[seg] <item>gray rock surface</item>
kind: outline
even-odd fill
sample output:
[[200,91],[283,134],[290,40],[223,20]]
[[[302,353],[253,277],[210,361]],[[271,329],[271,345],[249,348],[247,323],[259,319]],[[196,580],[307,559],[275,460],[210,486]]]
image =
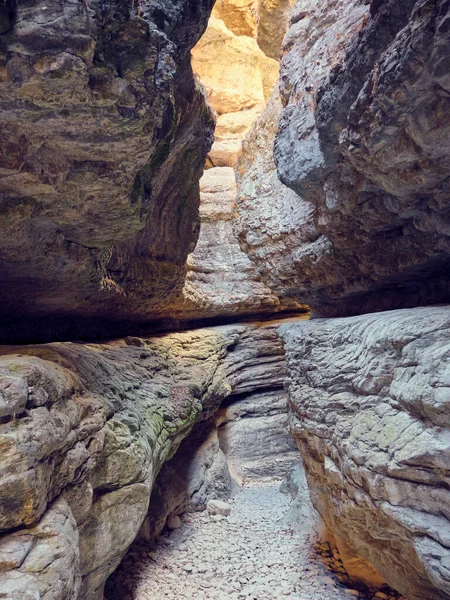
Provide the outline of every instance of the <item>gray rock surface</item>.
[[200,234],[195,250],[188,256],[186,280],[182,292],[182,297],[171,310],[171,316],[180,319],[193,319],[278,313],[276,312],[306,310],[294,301],[282,301],[261,281],[256,269],[245,252],[240,248],[236,228],[236,197],[237,191],[234,170],[230,167],[215,167],[205,171],[200,182]]
[[[208,420],[229,394],[243,394],[282,385],[285,369],[284,353],[276,332],[280,322],[262,323],[256,322],[169,334],[153,338],[132,337],[102,344],[60,343],[30,346],[2,347],[0,358],[1,390],[27,390],[26,406],[16,414],[4,414],[0,423],[0,590],[6,589],[13,599],[41,597],[50,600],[101,600],[105,580],[120,562],[129,545],[133,542],[146,516],[153,484],[163,464],[173,456],[182,441],[199,421]],[[197,488],[192,502],[206,502],[205,485],[197,470]],[[217,444],[212,443],[206,462],[219,455]],[[216,474],[211,470],[210,481],[217,487]]]
[[129,595],[140,600],[240,600],[244,599],[291,600],[347,600],[352,597],[332,578],[313,550],[307,526],[294,533],[287,520],[290,500],[279,491],[279,482],[254,482],[245,487],[230,501],[231,511],[228,517],[198,513],[188,515],[180,529],[163,535],[154,549],[141,545],[133,545],[120,567],[109,580],[106,592],[106,600],[122,600]]
[[4,336],[9,330],[11,340],[28,333],[28,339],[60,337],[64,331],[76,338],[76,331],[118,333],[108,321],[138,322],[168,312],[168,297],[183,287],[186,257],[194,247],[198,234],[199,181],[207,152],[212,142],[213,119],[202,95],[195,85],[190,64],[190,51],[205,29],[213,0],[133,3],[129,0],[88,0],[39,0],[31,3],[3,2],[0,35],[0,127],[1,133],[0,174],[0,260],[1,296],[0,319]]
[[350,562],[357,555],[369,561],[390,584],[410,600],[448,600],[450,596],[450,536],[448,483],[450,424],[449,416],[450,389],[449,370],[450,310],[448,306],[393,311],[339,319],[320,319],[281,327],[280,331],[286,349],[291,430],[302,453],[313,503],[330,530],[336,534],[341,552]]
[[[272,167],[259,154],[266,155],[272,141],[257,123],[242,163],[245,188],[239,192],[243,245],[264,281],[276,294],[309,304],[316,315],[341,315],[438,302],[450,299],[448,271],[450,258],[448,189],[449,157],[449,93],[450,85],[448,21],[449,8],[447,0],[434,0],[366,2],[361,0],[297,0],[284,43],[280,82],[283,107],[275,137],[275,159],[280,179],[299,196],[291,196],[276,183],[273,193],[268,182]],[[258,188],[264,191],[269,202],[259,202]],[[259,173],[252,165],[252,158],[265,169]],[[265,118],[274,127],[273,114]]]
[[218,426],[218,437],[221,448],[228,462],[230,471],[233,477],[240,483],[256,478],[282,478],[294,461],[298,461],[298,453],[293,439],[287,430],[287,394],[283,389],[279,388],[246,395],[239,397],[230,396],[223,407],[216,414],[216,422]]
[[171,530],[170,520],[173,516],[189,511],[205,510],[208,498],[218,498],[229,499],[233,488],[233,483],[228,468],[227,460],[220,448],[214,420],[210,419],[195,426],[192,432],[180,445],[174,457],[164,464],[152,490],[148,512],[140,530],[138,539],[147,542],[153,541],[162,531],[166,524]]

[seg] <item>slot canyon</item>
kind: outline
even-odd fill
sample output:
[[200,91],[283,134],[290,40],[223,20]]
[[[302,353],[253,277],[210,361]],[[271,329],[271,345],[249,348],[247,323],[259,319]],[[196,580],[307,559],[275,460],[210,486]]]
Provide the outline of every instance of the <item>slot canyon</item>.
[[0,600],[450,600],[450,0],[2,0],[0,10]]

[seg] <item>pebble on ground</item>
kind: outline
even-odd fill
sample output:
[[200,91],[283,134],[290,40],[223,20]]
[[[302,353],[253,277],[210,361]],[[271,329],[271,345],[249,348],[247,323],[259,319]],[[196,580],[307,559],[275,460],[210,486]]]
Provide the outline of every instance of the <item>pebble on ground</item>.
[[352,588],[338,555],[326,544],[318,544],[309,534],[286,527],[286,517],[291,499],[279,491],[280,481],[247,484],[230,502],[231,512],[229,516],[211,514],[207,511],[182,515],[182,526],[165,532],[152,547],[134,544],[106,584],[105,600],[349,600],[353,598],[380,600],[403,600],[394,590],[360,590]]

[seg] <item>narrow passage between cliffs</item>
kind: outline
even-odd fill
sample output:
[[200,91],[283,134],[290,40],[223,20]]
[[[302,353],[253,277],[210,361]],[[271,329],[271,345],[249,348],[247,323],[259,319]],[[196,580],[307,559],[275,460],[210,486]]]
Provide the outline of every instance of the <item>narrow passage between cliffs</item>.
[[290,510],[292,503],[291,497],[280,491],[280,480],[260,479],[246,484],[229,503],[230,512],[228,516],[213,513],[222,511],[212,509],[184,515],[175,530],[166,529],[153,546],[134,544],[108,583],[105,594],[106,600],[267,600],[271,599],[312,600],[348,600],[352,598],[368,598],[376,600],[396,600],[402,597],[391,590],[358,591],[340,583],[336,573],[330,572],[329,562],[338,562],[327,544],[317,544],[316,533],[312,530],[307,508],[299,513],[297,504],[302,499],[297,497],[295,513]]

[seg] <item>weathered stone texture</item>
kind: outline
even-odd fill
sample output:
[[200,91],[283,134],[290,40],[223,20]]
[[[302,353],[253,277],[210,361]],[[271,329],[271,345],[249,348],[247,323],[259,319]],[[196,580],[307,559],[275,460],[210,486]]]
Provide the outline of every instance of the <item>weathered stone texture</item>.
[[348,558],[351,550],[370,562],[388,582],[410,600],[448,600],[450,596],[450,506],[449,502],[450,426],[449,412],[450,392],[449,366],[450,350],[450,307],[428,307],[393,311],[339,319],[323,319],[284,326],[280,329],[286,351],[291,431],[303,456],[313,503],[329,528],[341,541],[344,555]]
[[311,206],[301,202],[295,192],[280,182],[278,178],[273,156],[273,144],[282,105],[278,90],[274,90],[264,112],[258,119],[243,142],[242,151],[235,169],[238,189],[237,196],[237,219],[235,228],[238,233],[240,246],[250,259],[256,272],[271,289],[286,294],[297,277],[296,257],[303,246],[316,238],[316,229]]
[[287,429],[287,397],[285,391],[281,388],[249,394],[238,398],[230,397],[225,406],[218,411],[216,418],[218,429],[218,437],[220,446],[228,462],[230,473],[237,482],[241,483],[251,479],[268,477],[282,478],[294,462],[299,460],[298,453],[294,442]]
[[[297,200],[285,192],[271,195],[273,206],[261,201],[246,188],[243,197],[253,199],[250,207],[242,206],[244,247],[267,284],[279,295],[293,297],[312,306],[316,315],[348,314],[443,301],[450,297],[448,272],[450,255],[448,187],[449,161],[449,42],[448,33],[449,5],[447,0],[364,2],[360,0],[318,1],[298,0],[293,12],[281,62],[280,85],[283,107],[275,139],[275,159],[280,180],[298,194]],[[264,138],[258,149],[259,134],[252,132],[244,164],[261,161],[258,153],[266,153],[271,141]],[[286,213],[286,205],[292,205],[291,230],[302,229],[293,233],[281,223],[274,233],[264,230],[264,221],[277,224],[272,212]],[[266,176],[255,176],[255,185],[263,187]],[[251,177],[243,174],[247,186]]]
[[[49,600],[101,600],[105,580],[116,567],[137,534],[147,512],[152,486],[163,464],[174,455],[179,445],[197,422],[211,417],[225,397],[282,385],[285,365],[283,352],[277,333],[278,323],[233,325],[170,334],[148,339],[132,337],[103,344],[56,343],[39,346],[2,347],[0,362],[1,400],[13,409],[0,419],[0,591],[7,590],[12,599],[43,597]],[[21,404],[8,402],[19,396]]]
[[[193,249],[198,233],[199,178],[212,140],[213,120],[202,96],[193,81],[189,52],[204,31],[213,0],[192,3],[185,0],[144,2],[140,18],[129,0],[98,1],[54,0],[20,3],[8,1],[2,10],[2,32],[0,36],[0,133],[2,150],[0,154],[0,252],[1,304],[0,319],[51,317],[143,320],[167,311],[168,297],[183,286],[186,255]],[[34,322],[34,335],[41,323]]]
[[[239,245],[237,228],[236,181],[233,169],[245,135],[262,110],[278,75],[278,62],[265,54],[260,48],[256,39],[257,29],[263,17],[261,13],[271,6],[274,11],[279,3],[262,3],[246,0],[220,0],[215,5],[207,30],[193,51],[193,69],[206,90],[208,100],[217,115],[214,145],[208,155],[205,171],[200,183],[200,211],[201,223],[199,239],[194,252],[188,257],[186,281],[181,294],[171,309],[171,316],[180,320],[268,313],[290,310],[307,310],[294,300],[282,301],[261,281],[256,269]],[[270,38],[275,36],[275,29],[267,33],[266,42],[270,46]]]
[[241,316],[247,314],[275,313],[280,311],[306,309],[295,302],[282,301],[261,281],[254,265],[240,247],[236,230],[236,183],[234,171],[229,167],[215,167],[205,171],[200,183],[201,195],[200,213],[201,223],[199,238],[194,252],[188,257],[186,281],[182,291],[182,297],[172,310],[171,316],[179,319],[228,316]]
[[258,5],[258,18],[256,38],[259,46],[265,53],[268,56],[276,60],[280,59],[282,51],[282,42],[288,27],[292,10],[296,0],[259,0]]
[[[194,72],[205,87],[209,103],[217,115],[217,127],[214,144],[208,156],[211,166],[234,166],[243,138],[255,119],[262,111],[278,76],[279,65],[277,61],[267,56],[260,48],[255,38],[256,32],[252,36],[248,34],[236,33],[235,29],[230,29],[230,21],[221,19],[222,11],[234,9],[227,1],[220,11],[220,2],[210,19],[207,30],[192,52]],[[250,12],[250,7],[246,5],[244,12],[253,18],[257,15]]]

